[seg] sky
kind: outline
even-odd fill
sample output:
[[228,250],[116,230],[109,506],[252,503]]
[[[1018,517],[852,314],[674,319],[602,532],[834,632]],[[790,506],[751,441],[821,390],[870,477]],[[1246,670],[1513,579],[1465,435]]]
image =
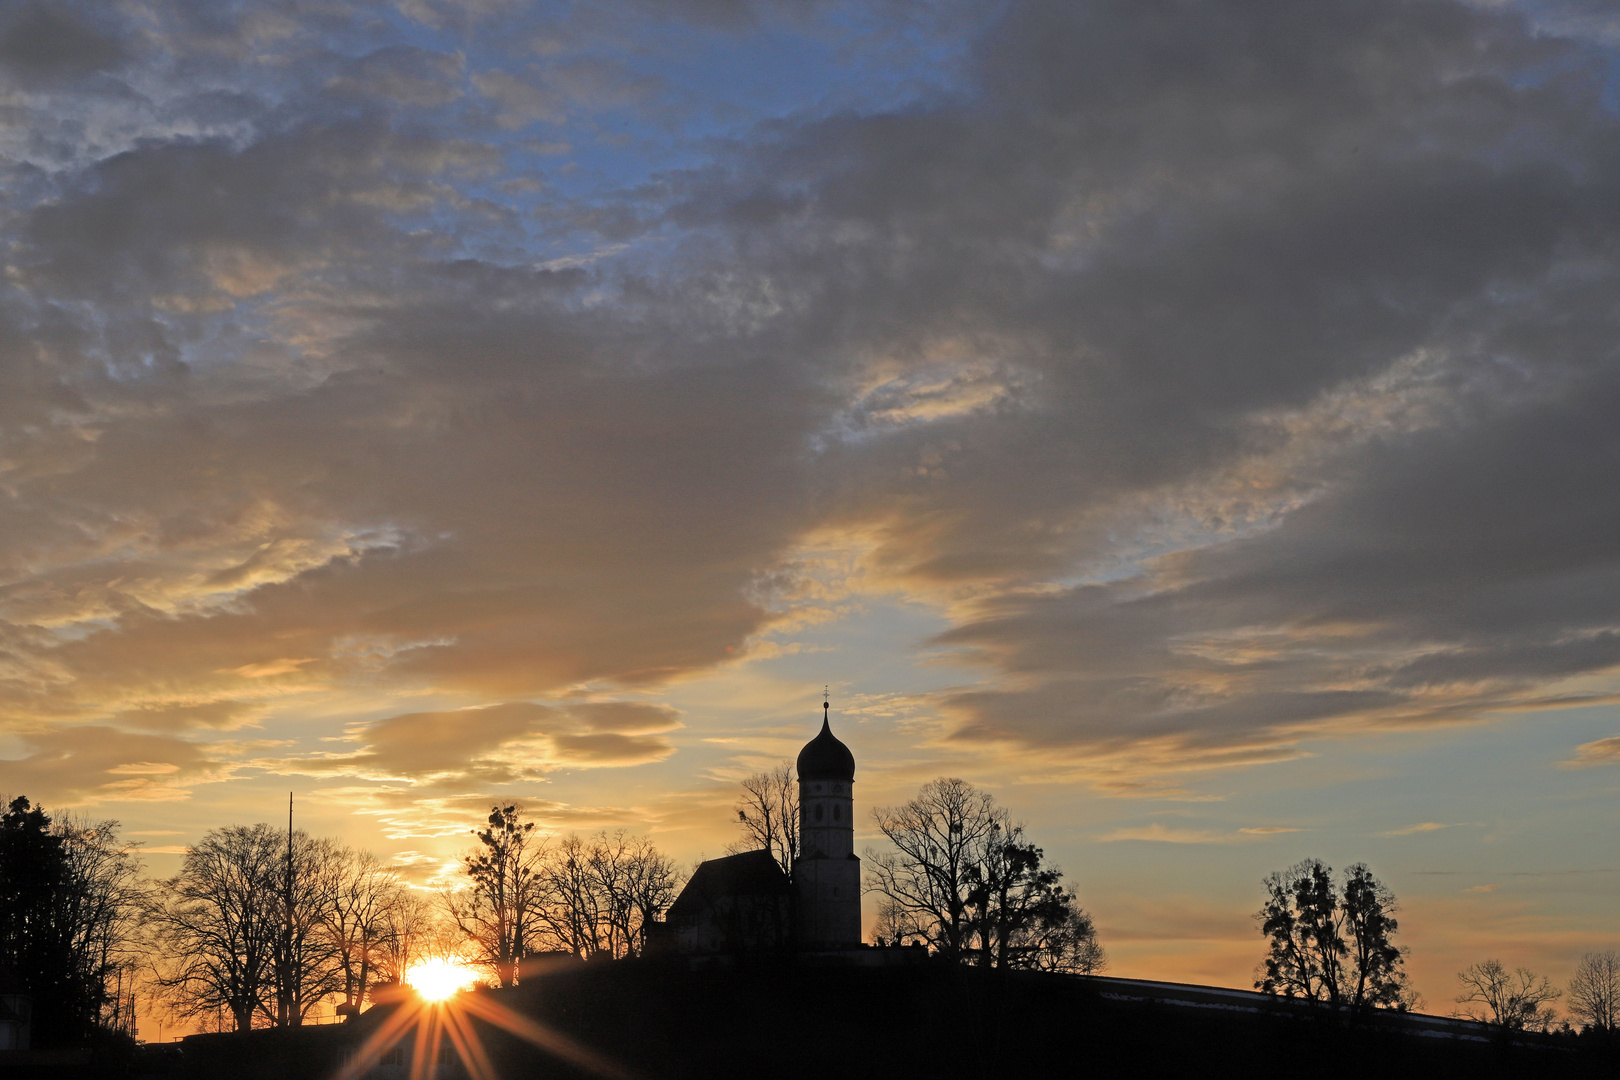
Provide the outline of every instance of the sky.
[[790,0],[257,0],[53,0],[0,11],[0,790],[122,825],[160,876],[210,827],[281,819],[291,790],[301,826],[372,849],[424,886],[443,873],[492,802],[521,802],[546,829],[643,831],[684,864],[725,852],[737,780],[793,756],[818,727],[823,686],[857,763],[857,804],[892,805],[943,774],[989,788],[1069,875],[1120,975],[1249,986],[1260,955],[1261,878],[1302,858],[1365,863],[1395,891],[1415,985],[1433,1012],[1452,1009],[1456,971],[1487,956],[1566,980],[1582,951],[1620,946],[1620,18],[1604,0],[1062,0]]

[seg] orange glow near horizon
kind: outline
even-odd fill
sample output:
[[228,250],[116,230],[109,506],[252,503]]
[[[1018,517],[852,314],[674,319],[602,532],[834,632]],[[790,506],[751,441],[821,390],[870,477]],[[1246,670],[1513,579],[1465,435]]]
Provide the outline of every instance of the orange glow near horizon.
[[472,970],[456,960],[443,958],[434,958],[412,965],[404,980],[426,1001],[436,1002],[444,1001],[475,984],[478,977]]

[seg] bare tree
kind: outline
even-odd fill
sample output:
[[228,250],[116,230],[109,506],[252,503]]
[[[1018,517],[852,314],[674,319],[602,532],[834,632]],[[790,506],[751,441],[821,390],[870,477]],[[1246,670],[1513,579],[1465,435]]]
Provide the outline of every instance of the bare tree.
[[331,902],[326,909],[323,922],[325,932],[336,953],[337,967],[342,979],[343,1006],[347,1010],[358,1011],[388,949],[394,929],[395,910],[405,902],[408,890],[394,871],[381,865],[371,852],[343,849],[338,854],[338,872]]
[[868,888],[883,895],[883,919],[901,934],[922,940],[949,959],[960,959],[969,949],[972,931],[967,910],[967,892],[973,887],[970,875],[982,857],[983,847],[1000,828],[1003,815],[988,792],[982,792],[964,780],[943,778],[926,783],[915,799],[895,808],[876,806],[872,812],[873,822],[894,847],[893,853],[867,850]]
[[894,847],[893,852],[868,852],[868,887],[882,895],[877,934],[897,941],[922,939],[943,956],[997,968],[1028,967],[1097,971],[1103,961],[1092,923],[1062,884],[1062,871],[1043,864],[1043,853],[987,794],[958,779],[942,778],[926,784],[914,800],[898,808],[877,808],[872,816]]
[[1268,899],[1255,918],[1270,946],[1255,987],[1263,992],[1358,1011],[1369,1008],[1409,1008],[1414,999],[1402,967],[1405,953],[1391,941],[1398,928],[1393,894],[1360,863],[1346,870],[1341,890],[1336,890],[1330,866],[1310,858],[1264,879]]
[[501,986],[511,986],[515,980],[518,961],[531,950],[539,925],[545,877],[538,872],[546,851],[545,843],[533,835],[534,823],[522,820],[522,811],[515,805],[493,807],[484,829],[474,831],[482,847],[463,857],[463,871],[469,881],[467,888],[445,892],[446,908],[458,928],[473,944],[477,951],[476,962],[490,968]]
[[539,915],[553,944],[561,950],[586,959],[600,955],[604,950],[606,901],[595,887],[590,854],[584,840],[576,834],[570,834],[559,841],[543,865],[544,887],[548,901],[540,908]]
[[271,962],[278,1026],[300,1026],[322,999],[338,991],[342,983],[339,947],[326,930],[346,867],[346,852],[335,842],[299,831],[284,835],[280,887],[280,931],[275,937]]
[[220,1009],[230,1014],[237,1031],[251,1029],[256,1018],[270,1020],[269,1004],[274,992],[272,961],[277,939],[282,932],[281,873],[284,857],[283,835],[266,824],[233,826],[211,830],[186,852],[179,875],[164,881],[149,910],[149,920],[163,956],[154,981],[173,1012],[184,1017],[204,1016]]
[[744,837],[727,849],[730,854],[763,849],[769,852],[791,881],[794,862],[799,854],[799,820],[798,787],[790,765],[785,762],[770,771],[754,774],[741,781],[742,791],[735,806],[738,824]]
[[1620,1026],[1620,952],[1610,950],[1602,952],[1589,952],[1582,957],[1568,987],[1568,1008],[1571,1015],[1588,1027],[1610,1033]]
[[600,833],[591,844],[591,864],[598,885],[610,899],[608,909],[612,925],[609,939],[611,954],[616,957],[639,955],[644,951],[649,926],[674,899],[677,874],[675,862],[660,852],[645,836],[628,836],[622,828],[613,834]]
[[422,958],[450,951],[442,947],[443,922],[438,916],[438,908],[417,890],[405,888],[384,912],[385,923],[380,947],[375,954],[377,981],[403,982],[412,964]]
[[133,1034],[135,973],[141,960],[140,918],[147,899],[136,844],[121,843],[118,836],[120,824],[114,820],[90,822],[68,817],[60,819],[51,830],[61,839],[67,886],[58,903],[58,915],[81,983],[90,990],[99,1026]]
[[1526,1030],[1546,1030],[1557,1016],[1548,1003],[1561,997],[1561,991],[1551,985],[1548,979],[1521,967],[1509,972],[1497,959],[1489,959],[1472,965],[1456,975],[1464,990],[1454,1000],[1463,1007],[1461,1014],[1488,1024],[1505,1034]]
[[1001,832],[1005,816],[990,795],[959,779],[942,777],[926,784],[915,799],[897,808],[875,807],[872,820],[896,850],[889,852],[867,851],[869,889],[883,894],[883,918],[893,932],[925,940],[932,949],[951,959],[962,959],[970,947],[973,928],[969,921],[969,891],[973,888],[972,871],[981,864],[986,844]]
[[641,953],[645,948],[647,928],[675,897],[676,865],[644,837],[630,836],[622,829],[612,834],[603,832],[586,840],[572,834],[559,841],[544,864],[546,902],[540,913],[550,937],[561,948],[583,958],[618,958]]

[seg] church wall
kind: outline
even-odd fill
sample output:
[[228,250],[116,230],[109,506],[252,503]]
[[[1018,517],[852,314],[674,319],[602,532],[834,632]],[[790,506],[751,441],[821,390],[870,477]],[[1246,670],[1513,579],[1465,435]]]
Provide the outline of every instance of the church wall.
[[797,934],[801,947],[853,947],[861,942],[861,877],[860,860],[852,854],[841,858],[802,858],[794,864],[794,884],[796,900]]

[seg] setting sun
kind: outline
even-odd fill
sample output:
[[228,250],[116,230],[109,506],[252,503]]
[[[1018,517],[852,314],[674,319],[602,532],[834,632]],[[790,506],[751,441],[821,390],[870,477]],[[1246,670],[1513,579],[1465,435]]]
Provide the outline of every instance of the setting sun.
[[476,981],[477,975],[458,961],[440,958],[435,958],[413,965],[406,976],[406,982],[423,998],[430,1001],[442,1001],[471,986]]

